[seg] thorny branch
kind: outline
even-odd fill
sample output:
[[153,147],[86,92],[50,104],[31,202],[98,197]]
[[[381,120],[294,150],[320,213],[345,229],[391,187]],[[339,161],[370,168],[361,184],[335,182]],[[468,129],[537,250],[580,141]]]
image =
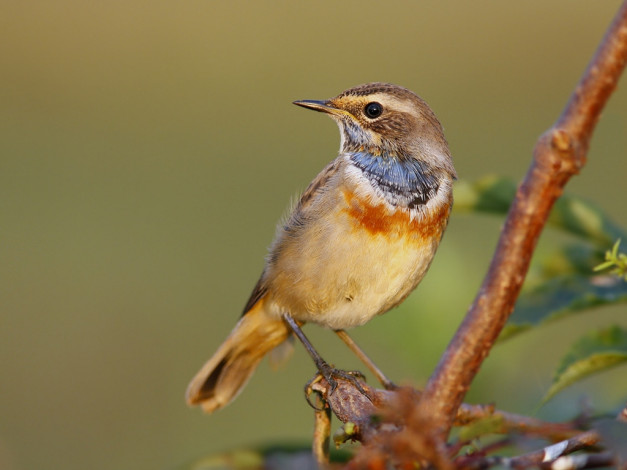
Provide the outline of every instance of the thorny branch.
[[[351,382],[338,378],[336,390],[331,394],[329,384],[322,378],[312,385],[311,392],[320,396],[316,404],[326,403],[344,424],[344,434],[335,435],[336,443],[351,440],[361,441],[364,445],[363,450],[349,464],[348,469],[374,468],[390,468],[390,465],[404,464],[416,461],[416,455],[425,455],[424,441],[419,437],[423,430],[407,419],[408,413],[420,400],[420,392],[407,386],[391,391],[372,388],[362,382],[366,395],[357,390]],[[501,411],[489,406],[461,404],[454,420],[456,427],[488,420],[491,434],[523,435],[527,438],[543,438],[557,444],[514,458],[489,457],[481,453],[453,459],[454,455],[468,442],[461,441],[449,447],[447,454],[448,463],[454,468],[481,469],[496,465],[514,468],[536,467],[542,464],[548,464],[572,452],[598,444],[601,438],[597,432],[580,430],[577,423],[552,423],[529,417]],[[328,420],[318,425],[319,415],[326,410],[322,408],[316,412],[316,444],[314,448],[320,449],[319,444],[330,431]],[[319,449],[316,454],[318,462],[324,464],[328,463],[327,457],[320,459],[321,453]],[[613,457],[607,454],[602,461],[612,462]]]

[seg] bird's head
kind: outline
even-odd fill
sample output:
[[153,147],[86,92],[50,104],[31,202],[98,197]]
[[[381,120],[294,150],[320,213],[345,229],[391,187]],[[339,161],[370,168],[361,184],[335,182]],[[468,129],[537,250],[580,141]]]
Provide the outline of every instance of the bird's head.
[[413,158],[431,166],[445,171],[454,179],[456,176],[448,146],[440,123],[426,102],[409,90],[396,85],[384,83],[370,83],[350,88],[334,98],[322,101],[312,100],[294,101],[296,105],[326,113],[337,122],[342,136],[340,149],[340,153],[366,152],[374,156],[381,156],[403,160]]

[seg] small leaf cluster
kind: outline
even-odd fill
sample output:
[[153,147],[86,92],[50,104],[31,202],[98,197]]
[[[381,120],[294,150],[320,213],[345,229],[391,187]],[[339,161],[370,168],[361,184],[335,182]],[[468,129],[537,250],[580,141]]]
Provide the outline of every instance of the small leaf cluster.
[[610,269],[610,273],[622,278],[627,282],[627,255],[623,253],[619,253],[618,251],[621,240],[617,240],[612,249],[607,251],[605,255],[605,261],[594,268],[594,271],[597,272]]

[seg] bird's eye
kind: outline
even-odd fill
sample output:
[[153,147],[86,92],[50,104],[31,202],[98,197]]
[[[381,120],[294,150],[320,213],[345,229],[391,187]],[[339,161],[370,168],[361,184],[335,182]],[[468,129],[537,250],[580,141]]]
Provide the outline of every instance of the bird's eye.
[[383,106],[380,103],[376,102],[370,102],[365,106],[364,111],[365,115],[369,118],[373,119],[378,117],[382,114],[383,110]]

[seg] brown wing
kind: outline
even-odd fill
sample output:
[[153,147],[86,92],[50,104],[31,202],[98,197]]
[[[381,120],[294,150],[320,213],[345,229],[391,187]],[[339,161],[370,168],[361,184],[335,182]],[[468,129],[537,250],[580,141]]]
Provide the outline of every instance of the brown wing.
[[257,302],[265,295],[267,291],[267,287],[263,285],[263,281],[264,277],[263,272],[255,287],[242,313],[242,316],[252,309]]
[[[288,231],[296,228],[302,223],[303,212],[305,212],[315,194],[324,189],[328,182],[338,171],[340,167],[341,159],[337,158],[325,167],[310,184],[302,194],[292,213],[288,216],[287,221],[284,225],[284,230]],[[251,294],[242,314],[243,315],[250,311],[259,300],[264,297],[267,292],[268,288],[265,281],[265,269],[261,276]],[[268,260],[273,261],[272,253]]]
[[294,211],[295,213],[306,208],[309,204],[316,193],[324,189],[331,178],[339,171],[341,162],[341,157],[338,157],[327,165],[310,184],[303,193]]

